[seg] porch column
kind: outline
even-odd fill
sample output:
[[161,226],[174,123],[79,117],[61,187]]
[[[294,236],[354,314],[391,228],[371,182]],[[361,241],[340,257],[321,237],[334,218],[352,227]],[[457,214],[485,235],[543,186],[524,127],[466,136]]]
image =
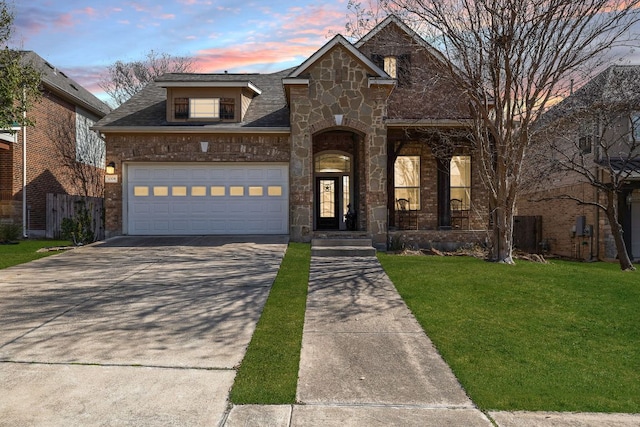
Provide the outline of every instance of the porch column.
[[450,191],[450,158],[437,158],[437,184],[438,198],[437,196],[438,204],[438,221],[439,229],[451,229]]

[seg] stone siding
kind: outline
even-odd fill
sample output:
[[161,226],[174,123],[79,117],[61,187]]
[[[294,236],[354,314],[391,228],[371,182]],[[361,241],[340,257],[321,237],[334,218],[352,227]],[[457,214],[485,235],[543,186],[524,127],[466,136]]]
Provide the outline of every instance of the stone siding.
[[488,235],[487,231],[439,230],[403,230],[401,231],[390,231],[388,234],[388,249],[393,250],[410,249],[408,250],[429,249],[434,248],[441,251],[454,251],[461,248],[468,248],[476,246],[483,247],[487,247]]
[[[291,238],[295,241],[310,241],[313,228],[313,169],[314,137],[328,131],[339,130],[350,131],[362,136],[363,152],[357,178],[361,185],[357,190],[360,202],[359,226],[369,232],[375,243],[385,243],[387,209],[386,202],[386,128],[382,120],[386,115],[386,102],[390,88],[369,87],[367,70],[343,46],[336,46],[308,70],[309,86],[299,85],[290,88],[291,128]],[[336,115],[342,115],[342,123],[336,122]]]

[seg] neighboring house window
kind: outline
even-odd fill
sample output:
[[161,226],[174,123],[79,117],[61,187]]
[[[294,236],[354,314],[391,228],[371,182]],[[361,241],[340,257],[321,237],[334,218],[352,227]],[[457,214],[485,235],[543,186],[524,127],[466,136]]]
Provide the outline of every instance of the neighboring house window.
[[394,169],[395,196],[396,200],[401,199],[405,199],[409,200],[411,210],[420,210],[420,156],[398,156],[395,162]]
[[233,120],[235,117],[235,98],[175,98],[174,105],[175,110],[173,115],[177,119],[186,119],[190,118],[199,119],[210,119]]
[[90,129],[98,119],[87,111],[77,107],[75,124],[76,128],[75,136],[76,146],[76,161],[93,166],[101,168],[105,168],[105,142],[99,137],[98,133]]
[[396,56],[387,56],[376,54],[372,55],[372,60],[378,67],[382,69],[391,77],[397,80],[399,87],[411,86],[411,56],[408,54],[404,54]]
[[460,200],[461,209],[466,210],[470,209],[471,193],[471,156],[453,156],[450,162],[450,196],[452,200]]
[[597,127],[597,122],[593,120],[585,120],[580,126],[578,140],[578,147],[580,151],[584,154],[591,153],[592,151],[593,142],[596,140],[598,130]]

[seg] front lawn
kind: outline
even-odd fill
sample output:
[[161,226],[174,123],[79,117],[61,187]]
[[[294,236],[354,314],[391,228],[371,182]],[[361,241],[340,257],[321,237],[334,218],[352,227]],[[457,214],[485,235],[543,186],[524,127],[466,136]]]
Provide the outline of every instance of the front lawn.
[[62,246],[67,246],[70,244],[68,240],[21,240],[16,244],[0,244],[0,269],[24,263],[55,254],[60,252],[37,252],[38,249],[49,247]]
[[515,266],[499,265],[468,257],[433,257],[380,254],[379,259],[405,301],[476,404],[484,410],[521,410],[623,412],[640,413],[640,274],[630,272],[621,272],[617,264],[596,263],[590,264],[555,261],[546,265],[521,261]]
[[287,250],[265,306],[235,380],[230,396],[231,401],[235,404],[295,404],[296,391],[309,276],[310,258],[310,244],[290,243]]

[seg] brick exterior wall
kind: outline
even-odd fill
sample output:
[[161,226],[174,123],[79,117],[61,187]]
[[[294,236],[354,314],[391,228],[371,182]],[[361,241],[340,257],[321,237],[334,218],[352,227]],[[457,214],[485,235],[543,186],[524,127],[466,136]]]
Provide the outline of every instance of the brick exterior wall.
[[[605,214],[594,206],[584,205],[578,205],[575,201],[558,199],[561,194],[572,194],[587,200],[594,200],[598,196],[594,188],[585,183],[570,185],[565,185],[541,191],[522,194],[518,200],[517,207],[519,215],[533,215],[542,217],[542,240],[549,246],[549,253],[565,257],[580,259],[611,259],[615,257],[616,251],[611,238],[609,244],[605,243],[610,232],[610,228]],[[585,224],[594,226],[594,236],[576,236],[572,231],[578,216],[585,216]]]
[[[420,156],[420,185],[421,209],[416,213],[418,230],[438,230],[440,226],[438,215],[438,166],[437,161],[428,144],[411,142],[403,146],[398,155],[409,155]],[[489,223],[488,193],[480,175],[480,168],[472,162],[475,157],[471,153],[471,202],[468,227],[469,230],[487,230]],[[392,225],[398,225],[398,218],[394,218]],[[395,201],[389,209],[395,209]],[[393,191],[392,187],[389,191]]]
[[[290,144],[288,135],[264,135],[204,134],[107,134],[106,162],[115,162],[118,182],[105,184],[105,223],[106,237],[121,235],[123,231],[123,170],[127,162],[182,162],[205,163],[228,162],[267,162],[288,163],[290,159]],[[208,150],[203,154],[200,144],[201,140],[209,142]]]
[[[50,92],[44,92],[42,98],[28,113],[31,120],[35,121],[35,125],[26,129],[27,139],[27,205],[28,211],[27,220],[30,235],[44,235],[46,224],[46,193],[67,194],[77,194],[77,186],[67,168],[61,164],[56,146],[52,140],[55,126],[70,124],[75,127],[75,106]],[[18,224],[22,224],[22,212],[23,138],[22,131],[18,131],[15,143],[10,143],[10,150],[0,150],[0,191],[4,200],[0,201],[0,221]]]

